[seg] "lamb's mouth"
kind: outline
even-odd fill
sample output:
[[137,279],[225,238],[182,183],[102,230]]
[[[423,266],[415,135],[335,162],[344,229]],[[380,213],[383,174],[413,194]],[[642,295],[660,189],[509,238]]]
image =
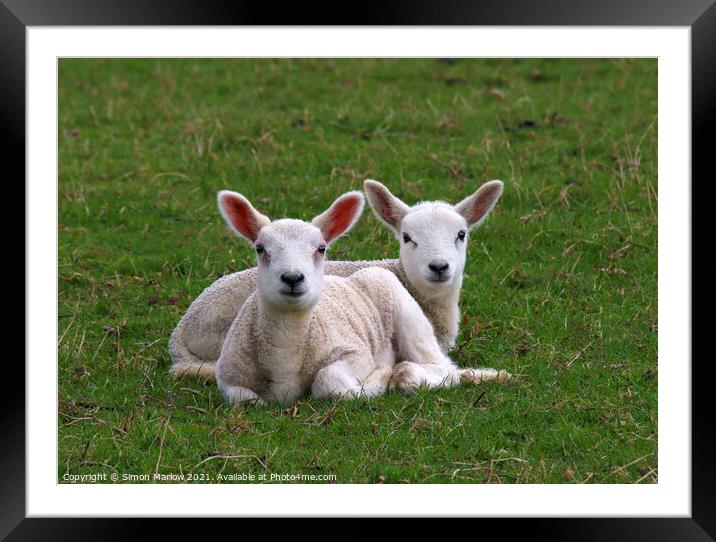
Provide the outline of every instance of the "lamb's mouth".
[[451,276],[447,276],[442,275],[438,276],[432,276],[427,278],[428,282],[439,283],[443,283],[448,282],[451,278]]
[[298,298],[302,297],[305,293],[305,291],[294,290],[291,290],[287,291],[282,291],[281,294],[287,297],[292,298]]

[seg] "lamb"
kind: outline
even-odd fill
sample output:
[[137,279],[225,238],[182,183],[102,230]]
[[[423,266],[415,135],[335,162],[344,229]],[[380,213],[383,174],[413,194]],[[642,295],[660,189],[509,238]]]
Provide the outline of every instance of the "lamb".
[[360,192],[350,192],[338,198],[329,209],[309,222],[285,218],[273,222],[255,210],[248,200],[236,192],[221,191],[218,198],[221,214],[234,232],[254,245],[257,256],[257,289],[246,300],[227,333],[215,370],[218,387],[227,400],[234,403],[257,403],[274,402],[289,406],[309,390],[316,398],[336,398],[371,397],[385,393],[389,387],[409,394],[422,385],[430,388],[455,386],[461,379],[475,382],[506,378],[508,374],[490,369],[460,369],[441,351],[429,322],[418,305],[392,272],[374,267],[359,270],[348,278],[323,276],[326,247],[353,226],[362,211],[364,200]]
[[[444,354],[454,347],[459,329],[460,312],[458,305],[466,257],[466,247],[470,231],[482,223],[495,206],[503,191],[503,182],[495,180],[485,183],[477,191],[454,206],[441,202],[423,202],[410,207],[392,194],[385,186],[375,180],[365,180],[364,187],[368,201],[375,215],[394,232],[400,243],[400,258],[370,261],[343,261],[325,262],[326,274],[345,277],[367,267],[382,267],[392,272],[418,303],[432,325],[437,339]],[[222,277],[212,284],[193,302],[175,329],[170,339],[169,348],[173,364],[171,370],[175,376],[189,375],[202,379],[214,378],[214,366],[229,328],[246,300],[256,288],[257,269],[253,268]]]

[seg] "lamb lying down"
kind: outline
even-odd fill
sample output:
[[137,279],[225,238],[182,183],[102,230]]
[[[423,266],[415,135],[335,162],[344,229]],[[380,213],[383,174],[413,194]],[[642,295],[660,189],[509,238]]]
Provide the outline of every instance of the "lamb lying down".
[[[364,185],[368,201],[377,217],[392,230],[400,243],[400,259],[364,261],[330,261],[325,264],[326,274],[347,277],[361,269],[372,267],[383,267],[394,273],[418,303],[431,324],[442,350],[446,352],[454,346],[459,327],[460,313],[458,305],[463,278],[469,232],[483,222],[495,206],[503,191],[503,184],[499,181],[486,182],[477,191],[454,206],[441,202],[424,202],[411,207],[392,195],[386,187],[377,181],[367,180]],[[176,327],[169,342],[169,350],[173,361],[172,372],[178,376],[192,376],[204,379],[214,378],[214,368],[229,328],[245,301],[256,289],[257,267],[222,277],[207,288],[191,305]]]
[[353,191],[338,198],[330,208],[310,223],[287,218],[273,222],[257,212],[242,195],[224,190],[219,195],[219,206],[223,216],[233,230],[254,244],[257,255],[257,290],[249,296],[229,329],[216,366],[216,380],[223,395],[232,402],[276,402],[289,406],[309,390],[318,398],[372,396],[383,394],[391,387],[408,394],[420,387],[451,387],[463,381],[505,380],[509,374],[491,369],[460,369],[441,351],[429,322],[418,305],[392,272],[376,267],[361,270],[346,278],[324,277],[324,255],[328,245],[351,228],[360,215],[364,202],[362,194]]

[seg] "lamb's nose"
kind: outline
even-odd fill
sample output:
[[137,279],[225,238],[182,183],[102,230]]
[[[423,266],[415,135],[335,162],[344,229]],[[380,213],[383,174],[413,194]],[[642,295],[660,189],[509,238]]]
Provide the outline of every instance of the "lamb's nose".
[[449,264],[443,260],[431,262],[428,266],[432,271],[438,274],[448,270]]
[[303,281],[305,277],[302,273],[285,273],[281,275],[281,280],[285,283],[294,288]]

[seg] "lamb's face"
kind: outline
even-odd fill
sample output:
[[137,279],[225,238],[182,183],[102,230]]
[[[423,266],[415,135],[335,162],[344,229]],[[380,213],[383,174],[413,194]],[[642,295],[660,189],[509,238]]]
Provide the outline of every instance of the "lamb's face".
[[468,225],[464,217],[455,211],[453,206],[439,202],[429,202],[414,206],[404,217],[400,223],[398,235],[400,242],[400,257],[408,280],[421,292],[429,296],[437,295],[460,286],[466,259],[466,246],[468,238]]
[[357,221],[363,209],[365,199],[361,193],[353,191],[339,196],[328,209],[316,217],[309,223],[293,219],[283,219],[273,222],[266,216],[258,212],[244,196],[238,193],[224,190],[218,193],[218,206],[222,216],[233,232],[242,237],[252,244],[257,254],[257,289],[261,299],[277,307],[300,310],[311,309],[317,302],[323,289],[324,257],[328,245],[349,230]]
[[426,202],[410,207],[396,197],[382,184],[373,180],[365,180],[364,187],[370,204],[377,217],[394,231],[401,244],[400,255],[401,263],[409,281],[422,295],[430,297],[443,295],[460,289],[466,257],[466,244],[469,231],[480,224],[493,209],[503,191],[503,182],[495,180],[485,183],[477,191],[454,206],[443,202]]
[[315,226],[300,220],[288,219],[281,219],[265,226],[259,231],[257,239],[254,244],[256,250],[258,270],[257,289],[263,300],[274,306],[287,309],[304,310],[311,308],[317,303],[323,288],[324,266],[326,243],[320,230]]

